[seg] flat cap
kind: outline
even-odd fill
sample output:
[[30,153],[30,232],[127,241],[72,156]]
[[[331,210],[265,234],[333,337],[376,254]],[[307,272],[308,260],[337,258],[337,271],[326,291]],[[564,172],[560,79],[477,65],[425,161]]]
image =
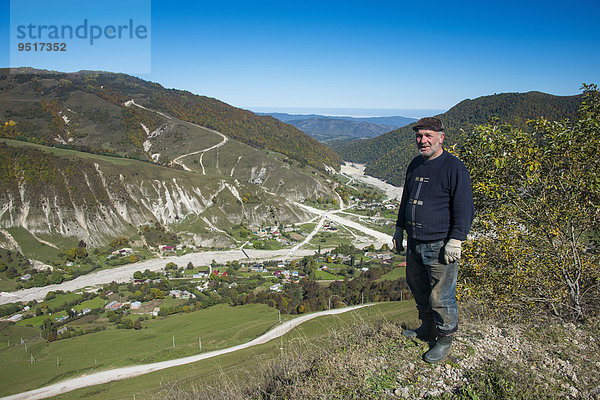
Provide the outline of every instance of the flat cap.
[[421,130],[444,131],[444,127],[442,122],[439,118],[435,117],[425,117],[418,120],[416,124],[412,129],[416,131]]

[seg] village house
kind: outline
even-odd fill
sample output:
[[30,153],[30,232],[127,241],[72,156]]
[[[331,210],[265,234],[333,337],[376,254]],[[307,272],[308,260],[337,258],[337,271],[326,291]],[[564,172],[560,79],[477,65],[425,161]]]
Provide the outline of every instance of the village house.
[[119,302],[115,301],[111,301],[111,302],[107,304],[104,308],[107,310],[112,311],[114,311],[122,307],[123,304]]
[[161,249],[162,254],[165,255],[176,255],[175,247],[173,246],[162,246]]
[[23,315],[21,314],[16,314],[7,319],[9,320],[7,321],[13,322],[17,322],[22,320],[23,319]]
[[271,286],[270,285],[270,290],[276,292],[281,292],[282,284],[280,283],[278,283]]
[[130,304],[130,308],[133,310],[136,310],[140,308],[142,304],[140,301],[135,301]]
[[123,256],[128,255],[133,253],[133,250],[130,248],[125,247],[125,248],[120,249],[113,252],[111,253],[114,255],[119,256]]
[[260,273],[263,272],[267,272],[267,271],[262,265],[258,264],[255,265],[249,268],[251,272],[256,272]]

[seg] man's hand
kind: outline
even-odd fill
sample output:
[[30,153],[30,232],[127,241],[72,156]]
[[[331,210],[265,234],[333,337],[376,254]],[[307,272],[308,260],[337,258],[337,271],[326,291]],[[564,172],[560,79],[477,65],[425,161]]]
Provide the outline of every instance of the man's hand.
[[397,253],[403,252],[405,250],[403,246],[403,242],[404,234],[403,229],[399,227],[396,227],[392,242],[393,246],[392,250],[396,252]]
[[446,264],[453,263],[461,258],[461,247],[462,241],[455,239],[449,239],[443,249],[444,251],[444,260]]

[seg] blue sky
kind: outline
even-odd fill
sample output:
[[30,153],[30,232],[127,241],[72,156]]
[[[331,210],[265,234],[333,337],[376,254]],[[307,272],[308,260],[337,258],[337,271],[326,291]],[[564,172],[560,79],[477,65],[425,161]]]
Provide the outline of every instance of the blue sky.
[[[367,109],[394,109],[447,109],[464,99],[505,92],[523,92],[535,90],[558,95],[578,94],[582,83],[598,83],[600,79],[600,26],[597,22],[600,6],[599,1],[508,1],[498,2],[464,1],[369,1],[168,1],[152,0],[151,5],[151,73],[135,73],[140,77],[163,85],[217,98],[238,107],[254,109],[280,108],[290,111],[329,109]],[[0,65],[9,66],[9,2],[2,0],[0,32]],[[59,11],[59,0],[50,2]]]

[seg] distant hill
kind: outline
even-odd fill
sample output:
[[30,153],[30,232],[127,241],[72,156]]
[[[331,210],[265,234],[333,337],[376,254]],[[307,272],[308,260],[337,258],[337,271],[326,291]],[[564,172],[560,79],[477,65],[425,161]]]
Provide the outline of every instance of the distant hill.
[[[542,116],[551,120],[560,120],[566,118],[574,117],[581,102],[581,96],[556,96],[539,92],[530,92],[526,93],[511,93],[499,94],[464,100],[443,114],[438,115],[442,120],[446,128],[446,139],[445,143],[447,147],[456,142],[463,131],[467,134],[474,126],[487,123],[494,118],[499,118],[501,121],[524,127],[527,121]],[[366,173],[385,180],[390,183],[399,186],[404,184],[404,171],[409,162],[417,155],[412,128],[415,124],[411,124],[372,139],[332,143],[331,147],[335,150],[347,161],[359,162],[367,164]]]
[[322,117],[312,117],[314,118],[289,121],[288,123],[296,127],[321,142],[325,143],[334,140],[344,140],[360,138],[372,138],[388,132],[393,128],[386,126],[367,122],[351,121]]
[[316,139],[322,142],[329,142],[335,140],[346,140],[358,138],[372,138],[378,136],[396,128],[402,127],[412,122],[416,122],[416,119],[399,116],[385,117],[361,117],[339,116],[327,116],[314,114],[262,113],[259,115],[269,115],[291,125],[292,125]]
[[[73,148],[92,147],[96,150],[108,151],[141,159],[151,160],[150,155],[144,153],[143,144],[148,134],[140,122],[151,132],[166,121],[161,116],[138,108],[126,108],[125,103],[133,98],[140,105],[168,114],[173,117],[219,131],[232,138],[255,147],[276,151],[300,162],[325,171],[324,165],[338,169],[341,158],[330,149],[294,127],[267,116],[259,116],[247,110],[239,109],[213,98],[196,95],[186,91],[166,89],[160,85],[127,75],[107,72],[85,71],[66,73],[20,69],[10,75],[8,69],[0,69],[0,118],[21,120],[19,128],[24,136],[30,137],[46,144],[59,143]],[[86,112],[77,114],[70,111],[77,105],[85,105]],[[67,121],[76,120],[79,125],[66,128]],[[94,136],[91,132],[103,133]],[[106,140],[99,141],[99,136]]]

